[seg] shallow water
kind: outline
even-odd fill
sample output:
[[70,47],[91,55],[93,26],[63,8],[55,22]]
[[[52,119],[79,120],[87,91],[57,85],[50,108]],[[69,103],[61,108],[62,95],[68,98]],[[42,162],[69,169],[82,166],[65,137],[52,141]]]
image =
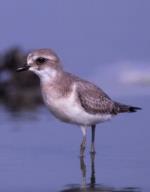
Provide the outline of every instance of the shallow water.
[[124,99],[125,102],[134,104],[142,107],[143,110],[137,113],[131,114],[123,114],[104,124],[98,125],[96,132],[96,155],[91,157],[89,153],[90,145],[90,128],[88,131],[88,138],[86,154],[84,159],[79,159],[79,147],[82,137],[80,129],[74,126],[61,123],[52,117],[49,113],[46,108],[39,108],[37,111],[17,113],[9,112],[3,107],[0,108],[0,120],[1,124],[0,129],[0,191],[7,192],[35,192],[83,191],[135,192],[146,192],[150,191],[150,152],[149,105],[149,97],[136,98]]

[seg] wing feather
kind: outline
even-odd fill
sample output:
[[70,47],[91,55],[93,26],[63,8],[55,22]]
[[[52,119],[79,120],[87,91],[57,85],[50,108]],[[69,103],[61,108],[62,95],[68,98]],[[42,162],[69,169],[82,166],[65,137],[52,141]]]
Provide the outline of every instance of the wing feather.
[[80,101],[81,105],[84,109],[87,112],[93,114],[116,114],[117,112],[117,111],[116,107],[114,103],[109,97],[106,93],[104,93],[102,89],[99,88],[93,84],[89,82],[81,82],[79,83],[78,84],[77,91],[78,97]]

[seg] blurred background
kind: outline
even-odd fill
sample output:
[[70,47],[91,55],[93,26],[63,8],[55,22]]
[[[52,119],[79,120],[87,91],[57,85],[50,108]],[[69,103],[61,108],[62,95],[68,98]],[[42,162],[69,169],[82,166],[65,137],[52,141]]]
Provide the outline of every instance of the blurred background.
[[[0,0],[0,7],[0,82],[0,120],[1,124],[0,129],[0,191],[43,191],[82,191],[82,180],[84,179],[84,189],[104,191],[141,191],[145,192],[150,190],[149,177],[150,179],[150,169],[149,165],[150,157],[149,125],[150,89],[150,27],[149,22],[150,14],[149,10],[150,6],[150,0],[92,0],[39,0],[23,1],[15,0]],[[83,173],[83,162],[78,159],[81,136],[80,129],[74,129],[74,126],[58,122],[48,111],[43,104],[39,87],[39,79],[32,72],[16,73],[16,68],[24,64],[26,60],[26,56],[31,50],[39,48],[53,48],[60,58],[65,69],[95,83],[104,89],[106,93],[115,99],[121,102],[138,106],[144,109],[136,114],[125,114],[120,116],[105,124],[98,125],[97,131],[96,144],[97,153],[94,162],[94,173],[96,180],[93,186],[89,185],[92,171],[91,166],[92,162],[88,153],[90,141],[90,129],[89,131],[87,152],[84,164],[86,168],[86,182]]]

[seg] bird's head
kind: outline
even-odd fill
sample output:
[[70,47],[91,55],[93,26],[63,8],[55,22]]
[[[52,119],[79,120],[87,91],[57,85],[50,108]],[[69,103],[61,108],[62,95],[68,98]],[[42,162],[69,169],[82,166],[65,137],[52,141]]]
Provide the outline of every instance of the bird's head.
[[17,69],[18,72],[22,71],[26,71],[29,70],[33,72],[39,76],[40,78],[41,79],[52,78],[56,76],[58,72],[62,71],[62,67],[61,67],[59,58],[53,50],[49,49],[38,49],[40,50],[36,50],[28,54],[27,58],[27,62],[24,66]]

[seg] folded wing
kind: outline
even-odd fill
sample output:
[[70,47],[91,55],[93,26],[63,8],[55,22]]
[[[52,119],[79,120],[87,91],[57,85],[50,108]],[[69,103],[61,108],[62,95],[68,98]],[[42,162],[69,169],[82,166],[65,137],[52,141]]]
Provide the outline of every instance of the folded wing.
[[79,82],[81,83],[78,83],[77,91],[78,97],[82,107],[83,107],[86,112],[93,114],[117,114],[117,110],[118,110],[116,106],[115,107],[115,103],[111,100],[107,94],[103,92],[103,90],[97,87],[93,84],[89,82],[83,82],[85,83]]

